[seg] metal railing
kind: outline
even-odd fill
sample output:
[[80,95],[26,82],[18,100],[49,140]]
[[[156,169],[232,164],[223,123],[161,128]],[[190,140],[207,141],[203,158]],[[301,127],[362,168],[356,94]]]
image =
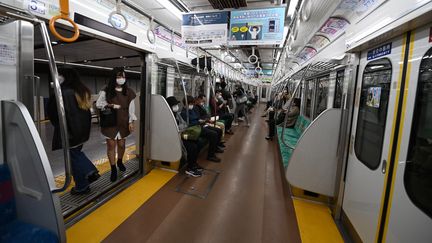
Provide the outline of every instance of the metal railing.
[[22,20],[27,21],[40,28],[45,50],[49,61],[49,66],[51,77],[53,81],[53,87],[56,100],[57,110],[58,114],[63,151],[65,161],[65,181],[63,187],[52,190],[53,193],[57,193],[65,191],[69,187],[71,180],[71,162],[69,150],[69,142],[65,112],[63,98],[60,83],[58,78],[59,76],[55,60],[54,52],[51,43],[48,31],[45,22],[39,19],[30,13],[23,10],[6,4],[0,3],[0,14],[7,16],[16,20]]
[[297,84],[295,89],[290,100],[287,102],[289,102],[287,108],[287,113],[285,116],[281,134],[280,137],[281,140],[284,145],[288,147],[293,148],[287,144],[284,139],[284,134],[286,126],[286,124],[288,120],[288,114],[291,108],[293,101],[293,100],[301,86],[303,81],[305,78],[307,73],[311,66],[311,64],[309,64],[306,68],[298,84]]

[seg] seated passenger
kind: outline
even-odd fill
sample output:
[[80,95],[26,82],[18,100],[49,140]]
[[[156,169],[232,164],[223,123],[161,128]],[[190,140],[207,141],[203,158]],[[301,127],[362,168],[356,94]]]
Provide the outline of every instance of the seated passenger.
[[[197,141],[190,140],[186,140],[182,138],[182,143],[186,151],[184,151],[183,156],[186,161],[186,168],[185,173],[193,177],[198,177],[202,176],[202,172],[203,168],[197,163],[198,156],[200,151],[200,148]],[[175,117],[180,130],[184,129],[188,126],[180,115],[179,110],[179,101],[173,96],[166,98],[167,102],[169,105],[174,116]]]
[[[194,109],[195,99],[191,96],[187,96],[187,100],[188,106],[183,108],[181,112],[181,117],[187,121],[187,114],[189,114],[189,121],[188,126],[194,126],[199,125],[202,127],[200,136],[208,140],[209,142],[209,146],[207,159],[214,162],[219,162],[222,160],[216,156],[215,153],[223,153],[223,150],[217,146],[220,144],[220,140],[221,136],[215,131],[210,129],[205,125],[206,121],[201,119],[199,113]],[[186,101],[184,98],[183,103],[185,107],[186,105]]]
[[[86,194],[90,192],[90,184],[100,177],[97,169],[94,165],[82,151],[83,145],[90,138],[91,120],[91,114],[90,110],[91,104],[91,91],[82,83],[78,74],[74,69],[67,68],[59,69],[59,79],[61,86],[69,138],[69,149],[71,161],[72,174],[75,184],[70,192],[72,195],[79,194]],[[58,118],[57,107],[55,97],[51,96],[48,103],[48,112],[50,120],[54,127],[54,131],[52,145],[53,150],[61,149],[62,145],[60,131],[60,126]]]
[[268,136],[265,138],[268,140],[272,140],[275,134],[276,126],[277,125],[283,125],[283,124],[285,120],[285,116],[288,116],[287,121],[285,126],[286,128],[290,128],[294,127],[297,119],[300,113],[300,99],[298,98],[294,98],[292,102],[293,102],[289,111],[289,112],[286,111],[287,107],[286,108],[281,110],[278,114],[276,118],[275,119],[275,114],[277,114],[275,111],[270,111],[269,116],[268,126],[269,130],[268,131]]
[[213,120],[212,118],[208,112],[206,107],[205,106],[205,96],[202,94],[195,98],[194,107],[194,109],[199,113],[200,117],[200,119],[205,121],[205,125],[208,125],[208,128],[217,132],[220,137],[221,144],[220,142],[219,146],[221,147],[225,147],[222,142],[223,141],[225,125],[223,123],[219,122],[216,121],[216,117],[213,117]]

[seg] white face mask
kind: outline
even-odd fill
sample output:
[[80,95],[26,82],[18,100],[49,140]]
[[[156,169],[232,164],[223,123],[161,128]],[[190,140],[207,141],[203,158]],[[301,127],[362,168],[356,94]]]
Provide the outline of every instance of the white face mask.
[[179,108],[179,107],[180,106],[176,105],[172,107],[173,112],[178,112]]
[[125,82],[126,81],[125,78],[117,78],[116,81],[118,85],[123,85]]
[[191,111],[194,107],[193,105],[189,105],[188,107]]
[[60,84],[62,84],[64,81],[64,77],[60,75],[58,78]]

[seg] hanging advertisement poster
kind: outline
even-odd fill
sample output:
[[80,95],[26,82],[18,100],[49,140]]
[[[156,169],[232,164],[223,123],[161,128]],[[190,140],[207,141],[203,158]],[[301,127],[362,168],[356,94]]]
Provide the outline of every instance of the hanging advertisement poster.
[[226,44],[227,39],[228,17],[228,10],[223,12],[216,12],[200,13],[184,14],[183,17],[181,30],[182,38],[183,43],[188,46],[210,46],[215,45]]
[[228,44],[233,45],[270,45],[283,43],[285,12],[285,7],[280,8],[257,9],[251,10],[235,10],[231,11],[229,37]]
[[[159,26],[155,28],[155,36],[170,43],[171,43],[172,39],[172,35],[171,31],[162,26]],[[179,36],[178,35],[174,35],[174,39],[173,44],[178,47],[185,49],[185,47],[182,42]]]
[[366,103],[367,106],[375,108],[379,108],[380,106],[381,88],[382,87],[372,87],[368,89],[368,93]]

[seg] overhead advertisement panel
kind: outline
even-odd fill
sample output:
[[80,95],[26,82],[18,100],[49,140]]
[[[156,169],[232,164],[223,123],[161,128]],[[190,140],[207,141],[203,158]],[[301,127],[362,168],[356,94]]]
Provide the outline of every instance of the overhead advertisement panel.
[[221,12],[195,13],[183,15],[182,28],[181,28],[183,43],[188,46],[211,46],[215,45],[226,44],[227,40],[228,18],[229,11],[223,11]]
[[280,7],[276,8],[259,9],[249,10],[235,10],[231,11],[229,37],[228,44],[233,45],[270,45],[283,43],[285,12],[285,7]]

